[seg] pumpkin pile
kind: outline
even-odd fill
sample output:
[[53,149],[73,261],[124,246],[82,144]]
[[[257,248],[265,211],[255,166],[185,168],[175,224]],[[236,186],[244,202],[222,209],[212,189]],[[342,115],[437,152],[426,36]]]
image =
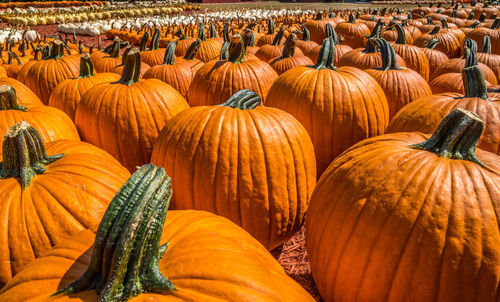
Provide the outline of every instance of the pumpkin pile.
[[124,26],[107,30],[108,47],[84,45],[75,35],[43,37],[29,32],[8,34],[0,45],[0,128],[2,143],[0,163],[0,263],[0,301],[315,301],[315,297],[289,276],[277,260],[282,248],[302,235],[314,283],[323,301],[497,301],[500,281],[500,5],[474,2],[466,4],[450,2],[407,10],[392,9],[320,11],[282,10],[225,10],[163,17],[143,16],[120,18]]

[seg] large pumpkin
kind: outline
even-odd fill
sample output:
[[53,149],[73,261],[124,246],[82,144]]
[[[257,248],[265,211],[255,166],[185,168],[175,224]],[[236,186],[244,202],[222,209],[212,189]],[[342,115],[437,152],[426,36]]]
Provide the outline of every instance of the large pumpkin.
[[212,60],[199,69],[195,75],[188,91],[188,101],[191,106],[210,105],[218,105],[225,102],[229,97],[238,91],[244,89],[248,89],[258,93],[264,101],[271,85],[278,76],[274,70],[268,63],[258,60],[252,60],[244,61],[245,50],[244,43],[240,35],[236,34],[231,37],[231,43],[229,47],[229,56],[228,60]]
[[200,23],[199,26],[198,38],[201,42],[198,50],[195,56],[195,58],[200,60],[206,63],[207,62],[218,58],[222,48],[222,44],[219,40],[211,38],[207,40],[205,33],[205,28],[203,23]]
[[389,117],[390,119],[405,105],[418,98],[427,96],[432,94],[429,84],[426,81],[418,72],[408,68],[401,68],[397,65],[395,52],[391,45],[384,39],[375,39],[381,52],[382,60],[382,64],[381,68],[370,69],[364,70],[370,75],[380,84],[386,96],[389,107]]
[[82,54],[80,61],[80,74],[77,78],[65,80],[56,86],[49,99],[49,105],[62,110],[74,121],[75,117],[76,109],[84,93],[96,85],[102,83],[107,83],[119,80],[120,76],[114,73],[103,73],[95,74],[93,64],[88,54]]
[[497,301],[500,275],[500,235],[498,214],[500,202],[500,156],[475,148],[482,129],[482,121],[474,114],[458,108],[445,118],[432,137],[417,132],[389,134],[365,140],[352,147],[333,162],[319,181],[312,196],[306,224],[306,244],[314,279],[324,302],[337,301]]
[[3,161],[0,167],[0,195],[2,199],[0,206],[0,287],[8,281],[26,265],[66,238],[98,223],[110,200],[129,176],[129,172],[107,153],[91,145],[77,141],[60,140],[44,144],[38,132],[25,121],[15,125],[6,133],[3,144]]
[[26,301],[32,299],[39,301],[85,301],[89,302],[108,301],[243,301],[294,301],[313,302],[313,298],[284,272],[282,268],[266,249],[246,232],[225,218],[201,211],[167,211],[171,193],[171,181],[163,169],[150,164],[138,170],[125,184],[112,201],[97,230],[97,234],[89,230],[83,231],[62,243],[14,278],[0,293],[0,301]]
[[77,77],[79,73],[79,56],[64,56],[64,45],[62,41],[57,40],[52,43],[51,51],[49,56],[34,64],[25,66],[20,70],[27,75],[23,78],[18,77],[18,80],[22,82],[28,87],[41,99],[44,104],[48,104],[50,95],[55,87],[64,80]]
[[356,21],[355,16],[351,13],[349,17],[347,22],[343,22],[336,25],[335,30],[344,37],[344,44],[348,45],[354,49],[357,48],[364,47],[366,43],[368,34],[370,36],[370,31],[368,27],[364,23]]
[[400,24],[395,24],[396,29],[398,34],[398,37],[393,47],[396,53],[402,57],[408,67],[416,71],[427,81],[429,80],[430,72],[430,67],[428,59],[425,53],[421,49],[421,48],[414,45],[406,44],[406,34],[404,30]]
[[294,68],[281,75],[273,84],[269,92],[266,105],[284,110],[290,113],[302,123],[310,135],[314,145],[317,163],[318,177],[323,172],[333,159],[353,144],[365,138],[382,134],[389,121],[389,110],[385,95],[379,84],[368,74],[356,68],[350,67],[342,67],[338,68],[333,65],[334,55],[334,43],[332,38],[327,38],[323,43],[322,50],[315,66],[303,66]]
[[164,54],[165,50],[160,48],[161,33],[159,29],[155,29],[155,30],[152,36],[150,44],[149,49],[146,50],[146,46],[148,39],[149,34],[146,32],[144,35],[142,42],[140,46],[141,56],[142,62],[150,66],[155,66],[161,64],[164,60]]
[[[376,43],[373,38],[372,38],[367,41],[365,48],[360,48],[352,50],[343,55],[339,60],[337,66],[342,67],[349,66],[364,70],[371,68],[376,68],[382,65],[382,60],[381,53],[377,49]],[[396,54],[396,58],[398,66],[402,67],[406,67],[406,63],[400,56]]]
[[500,99],[498,94],[494,93],[487,93],[486,85],[480,70],[478,66],[474,64],[473,56],[469,56],[470,60],[462,72],[464,81],[464,86],[465,94],[453,93],[436,94],[416,100],[401,109],[388,126],[387,132],[404,132],[417,131],[425,133],[432,133],[442,119],[450,112],[457,108],[463,108],[471,111],[475,113],[484,121],[485,129],[479,147],[484,150],[498,154],[500,154]]
[[[275,248],[291,237],[300,227],[305,217],[308,200],[316,179],[316,170],[313,146],[307,132],[299,122],[288,113],[274,108],[260,106],[260,98],[256,93],[246,90],[242,90],[231,97],[223,106],[195,107],[180,113],[169,121],[160,135],[154,148],[151,161],[164,167],[174,180],[174,205],[176,209],[189,209],[206,210],[230,219],[245,229],[269,249]],[[186,175],[186,171],[195,171],[190,175]]]
[[169,85],[157,79],[151,79],[139,80],[141,58],[139,50],[133,49],[127,55],[124,71],[120,80],[116,82],[99,84],[88,90],[83,96],[77,108],[75,122],[83,140],[91,143],[107,151],[116,158],[131,171],[135,170],[137,166],[149,162],[153,146],[159,133],[169,118],[190,107],[181,94]]

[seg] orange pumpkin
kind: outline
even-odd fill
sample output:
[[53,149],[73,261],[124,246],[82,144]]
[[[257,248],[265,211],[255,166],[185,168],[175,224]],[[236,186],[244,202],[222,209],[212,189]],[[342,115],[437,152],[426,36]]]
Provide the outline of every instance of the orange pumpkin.
[[336,25],[335,29],[338,33],[344,37],[344,44],[348,45],[354,49],[357,48],[364,47],[367,41],[366,37],[370,35],[370,31],[368,27],[363,23],[357,22],[353,14],[351,13],[347,22],[343,22]]
[[134,171],[139,166],[150,161],[151,151],[159,133],[169,118],[190,107],[186,101],[175,89],[159,80],[155,79],[149,79],[139,80],[141,58],[138,49],[132,49],[126,57],[125,68],[119,81],[112,83],[102,83],[91,88],[83,96],[76,110],[75,122],[83,140],[91,143],[107,151],[122,163],[130,171]]
[[79,77],[72,79],[67,79],[56,86],[49,99],[49,105],[62,110],[74,121],[75,117],[76,109],[84,93],[96,85],[102,83],[107,83],[119,80],[120,77],[114,73],[103,73],[95,74],[92,62],[88,54],[81,55],[80,68],[80,73]]
[[52,47],[49,56],[31,65],[26,65],[21,69],[20,74],[24,70],[25,77],[18,77],[18,80],[24,83],[28,87],[41,99],[44,104],[48,104],[49,97],[55,87],[61,82],[67,79],[77,77],[79,72],[79,56],[64,56],[64,45],[62,41],[56,40],[52,43]]
[[296,43],[297,39],[294,33],[291,33],[285,41],[283,51],[281,56],[272,59],[268,62],[271,66],[277,73],[279,75],[293,68],[298,66],[313,65],[313,61],[309,57],[302,55],[295,56]]
[[200,26],[198,34],[198,38],[201,42],[198,50],[194,58],[201,60],[205,63],[212,60],[217,59],[221,51],[222,43],[216,39],[207,39],[205,33],[205,28],[203,22],[198,25]]
[[[352,50],[348,52],[343,56],[339,60],[337,66],[342,67],[349,66],[364,70],[371,68],[376,68],[382,65],[382,58],[381,53],[377,50],[375,40],[372,38],[367,41],[365,48],[360,48]],[[406,63],[400,56],[396,54],[396,58],[398,66],[402,67],[406,67]]]
[[21,122],[13,126],[6,134],[3,143],[3,162],[0,168],[0,195],[4,197],[0,205],[0,287],[31,262],[64,239],[98,223],[110,200],[129,175],[128,171],[108,154],[92,145],[73,140],[59,140],[45,144],[37,131],[26,122]]
[[146,32],[144,35],[140,45],[141,56],[142,62],[150,66],[155,66],[163,63],[164,57],[164,51],[166,50],[160,48],[161,33],[159,29],[155,29],[154,33],[151,40],[149,49],[146,51],[146,44],[148,40],[149,34]]
[[383,134],[389,120],[389,110],[386,97],[380,85],[368,74],[356,68],[350,67],[342,67],[338,68],[333,65],[335,47],[331,36],[323,42],[322,50],[315,66],[302,66],[291,69],[283,74],[274,82],[269,91],[266,105],[284,110],[290,113],[302,123],[311,137],[314,147],[316,156],[318,176],[324,171],[333,159],[355,143],[365,138]]
[[431,77],[434,72],[440,65],[444,64],[449,61],[449,60],[448,56],[444,53],[440,51],[435,49],[435,47],[441,42],[437,39],[433,39],[428,42],[426,46],[422,48],[421,49],[427,57],[429,62],[429,74]]
[[258,60],[252,60],[244,61],[245,50],[244,43],[239,34],[231,36],[231,44],[229,47],[229,60],[213,60],[207,63],[196,72],[187,94],[190,106],[213,105],[217,105],[223,103],[232,95],[238,91],[244,89],[248,89],[258,93],[264,101],[271,85],[278,75],[268,63]]
[[395,24],[398,35],[394,48],[395,52],[402,57],[408,67],[416,71],[428,82],[430,74],[430,69],[429,62],[426,55],[419,47],[412,45],[406,43],[406,34],[400,24]]
[[[257,301],[297,301],[310,302],[315,301],[302,287],[285,274],[284,270],[265,248],[246,232],[225,218],[201,211],[167,211],[171,193],[170,179],[162,168],[149,164],[141,168],[129,179],[111,202],[95,234],[95,229],[82,231],[59,245],[17,276],[0,291],[0,301],[25,301],[31,299],[47,301],[136,301],[220,301],[235,300],[244,302]],[[125,207],[128,211],[118,211]],[[134,192],[146,192],[138,195]]]
[[[174,179],[174,205],[176,209],[190,209],[205,210],[228,218],[245,229],[268,249],[272,249],[280,245],[300,229],[306,213],[308,200],[316,179],[316,170],[313,145],[305,129],[293,116],[275,108],[260,106],[261,99],[257,94],[248,90],[241,90],[231,97],[221,106],[204,106],[194,107],[177,115],[168,122],[160,134],[153,151],[151,162],[164,167]],[[185,171],[196,171],[190,177],[186,177]]]
[[[265,62],[267,62],[272,59],[281,55],[285,46],[281,42],[284,36],[285,31],[282,27],[279,32],[275,36],[275,38],[272,43],[261,46],[259,50],[255,54],[256,57]],[[298,56],[302,56],[303,54],[301,50],[296,46],[293,53]]]
[[15,89],[18,100],[18,104],[22,106],[27,107],[42,106],[43,104],[39,98],[26,86],[22,83],[15,79],[5,77],[0,79],[0,85],[6,85],[11,86]]
[[337,25],[335,21],[324,19],[321,13],[317,13],[316,16],[315,20],[310,20],[304,25],[302,30],[306,29],[310,34],[310,39],[318,45],[318,43],[322,43],[323,40],[328,37],[327,31],[326,29],[326,25],[329,24],[333,27]]
[[315,282],[324,301],[496,301],[499,288],[500,270],[500,221],[497,215],[500,202],[500,156],[476,148],[483,126],[481,120],[473,113],[458,108],[444,119],[431,137],[417,132],[394,133],[365,140],[355,145],[336,159],[323,174],[313,193],[306,221],[306,245]]

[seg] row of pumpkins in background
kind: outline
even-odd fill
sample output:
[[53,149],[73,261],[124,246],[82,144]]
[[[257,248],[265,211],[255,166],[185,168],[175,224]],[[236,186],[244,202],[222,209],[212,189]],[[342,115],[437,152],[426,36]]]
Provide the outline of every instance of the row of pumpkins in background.
[[[125,300],[144,291],[161,293],[191,301],[228,300],[308,301],[313,299],[285,274],[268,252],[285,242],[306,222],[306,241],[314,278],[323,300],[396,300],[496,300],[500,275],[500,232],[496,213],[500,205],[500,133],[498,77],[498,56],[487,52],[500,44],[496,20],[466,33],[445,22],[426,24],[433,29],[425,33],[410,22],[427,22],[426,18],[409,20],[410,14],[381,12],[366,16],[319,16],[302,26],[283,20],[271,20],[266,24],[212,24],[198,28],[194,39],[191,28],[145,30],[131,37],[117,31],[116,36],[139,45],[139,50],[118,39],[104,51],[92,51],[75,42],[48,39],[37,46],[8,45],[1,58],[18,58],[22,67],[9,63],[0,81],[0,133],[5,133],[0,170],[0,195],[8,198],[0,203],[0,285],[0,301],[23,301],[43,299],[61,289],[60,300],[69,299],[63,293],[97,289],[102,301]],[[433,94],[429,84],[443,75],[456,87],[443,94]],[[96,291],[77,294],[80,298],[96,299]],[[171,194],[173,211],[165,216]],[[268,34],[259,33],[258,26],[270,28]],[[247,231],[252,237],[221,216],[226,217]],[[282,28],[274,34],[273,22]],[[191,210],[206,210],[219,216]],[[100,226],[96,226],[109,204]],[[149,294],[161,300],[161,294]]]

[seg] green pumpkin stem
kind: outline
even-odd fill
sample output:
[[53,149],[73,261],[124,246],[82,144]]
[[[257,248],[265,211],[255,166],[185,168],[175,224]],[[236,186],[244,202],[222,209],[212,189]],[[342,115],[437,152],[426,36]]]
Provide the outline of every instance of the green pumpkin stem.
[[470,161],[483,166],[485,165],[476,157],[475,153],[478,142],[483,130],[483,121],[474,113],[461,108],[458,108],[449,113],[441,122],[433,134],[428,140],[418,144],[411,145],[412,148],[432,152],[441,157]]
[[64,154],[49,156],[46,153],[43,141],[39,133],[31,126],[27,122],[23,121],[12,126],[5,134],[3,144],[3,161],[0,165],[0,178],[18,177],[23,189],[28,186],[35,175],[45,172],[45,166],[63,157]]
[[89,54],[82,54],[80,61],[80,70],[79,77],[77,78],[82,78],[91,77],[95,75],[93,63],[92,62]]
[[272,18],[268,20],[268,33],[269,35],[273,35],[275,32],[275,25],[273,20]]
[[354,24],[355,22],[355,18],[354,14],[350,13],[348,17],[348,21],[346,22]]
[[98,302],[126,301],[145,292],[168,293],[176,288],[159,270],[158,264],[167,248],[167,244],[159,245],[172,192],[170,179],[163,168],[151,164],[147,164],[138,169],[126,182],[112,200],[102,219],[97,231],[89,266],[81,278],[52,295],[77,293],[82,291],[95,290],[99,295]]
[[136,48],[132,48],[126,55],[124,64],[124,68],[121,77],[119,81],[113,83],[119,83],[125,85],[131,85],[139,81],[141,65],[141,57],[140,52]]
[[64,44],[62,41],[58,40],[54,40],[50,49],[50,51],[48,55],[45,59],[58,59],[64,57],[64,53],[65,49]]
[[155,29],[154,33],[153,34],[152,39],[151,41],[149,50],[157,50],[161,47],[159,47],[161,38],[161,33],[159,29]]
[[466,37],[464,44],[464,57],[462,57],[466,60],[466,64],[465,67],[471,67],[478,64],[477,57],[477,44],[474,40],[467,38]]
[[276,46],[280,44],[282,40],[283,36],[284,38],[284,33],[285,29],[282,27],[278,33],[276,35],[273,40],[271,45]]
[[376,44],[374,40],[375,40],[375,38],[371,38],[369,39],[368,39],[364,50],[361,51],[364,53],[376,53],[377,51],[377,49],[375,45]]
[[471,12],[467,18],[467,20],[473,20],[474,18],[474,14],[475,16],[474,12]]
[[189,46],[184,57],[183,58],[187,60],[193,60],[195,56],[198,51],[201,44],[201,40],[197,39]]
[[465,90],[464,96],[468,98],[480,98],[488,101],[487,89],[485,81],[481,71],[478,65],[475,65],[471,67],[467,67],[462,70],[462,75],[464,86],[464,92]]
[[302,40],[305,41],[310,41],[310,33],[309,31],[305,26],[301,26],[302,36]]
[[239,91],[234,94],[224,103],[220,106],[224,106],[233,108],[237,108],[243,110],[253,109],[260,105],[261,105],[262,101],[259,95],[256,93],[247,89],[244,89]]
[[200,23],[199,25],[198,38],[199,39],[202,41],[206,41],[206,39],[205,28],[204,23]]
[[217,31],[214,24],[212,23],[214,22],[210,22],[209,27],[209,37],[212,38],[217,38]]
[[480,23],[479,21],[476,21],[470,25],[470,26],[468,27],[473,29],[477,27]]
[[396,44],[406,44],[406,35],[405,31],[401,25],[397,23],[395,23],[394,26],[397,32],[397,37]]
[[500,28],[500,17],[497,17],[490,28],[490,29],[494,30]]
[[335,45],[338,45],[338,37],[336,32],[333,27],[330,23],[327,23],[326,26],[326,37],[331,37],[333,40]]
[[255,37],[252,30],[245,30],[243,34],[243,38],[245,45],[245,47],[253,47],[255,42]]
[[478,20],[481,24],[482,23],[484,22],[486,18],[486,14],[484,13],[482,13],[479,18]]
[[325,69],[331,69],[335,70],[338,69],[334,66],[335,50],[335,45],[333,40],[334,39],[330,37],[323,40],[319,55],[316,64],[311,67],[315,68],[316,70]]
[[175,61],[175,50],[177,45],[177,41],[171,41],[166,48],[164,58],[163,65],[174,65]]
[[484,36],[483,40],[482,53],[491,54],[491,41],[489,36]]
[[239,34],[237,34],[232,36],[230,46],[229,44],[228,53],[228,61],[232,62],[233,63],[243,63],[244,61],[245,49],[245,45],[243,40]]
[[441,26],[437,25],[435,25],[435,26],[431,32],[428,34],[433,35],[434,35],[439,33],[441,29]]
[[141,40],[139,44],[139,51],[142,52],[147,50],[147,43],[149,38],[149,34],[148,31],[145,31]]
[[384,26],[383,21],[382,19],[379,19],[376,24],[369,37],[370,38],[374,38],[379,37],[383,27]]
[[111,58],[118,58],[120,57],[121,45],[120,40],[116,37],[112,45],[112,47],[109,54]]
[[385,71],[390,70],[399,70],[403,69],[401,68],[397,65],[397,59],[396,54],[392,46],[385,39],[380,38],[376,39],[375,40],[380,50],[382,61],[382,66],[380,69]]
[[430,49],[434,49],[440,42],[439,40],[434,38],[429,41],[425,47],[425,48]]
[[19,105],[17,101],[17,97],[15,88],[11,86],[5,85],[0,85],[0,110],[16,110],[25,111],[26,107]]

